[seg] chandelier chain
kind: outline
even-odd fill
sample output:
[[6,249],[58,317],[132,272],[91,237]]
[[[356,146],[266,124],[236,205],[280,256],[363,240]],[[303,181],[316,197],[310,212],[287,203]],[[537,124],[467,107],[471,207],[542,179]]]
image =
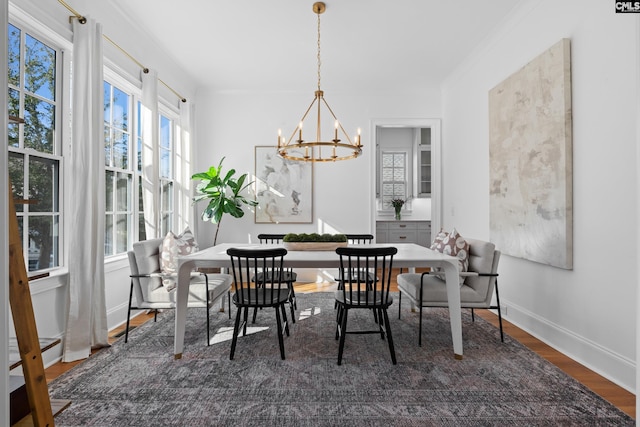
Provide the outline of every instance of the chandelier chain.
[[318,33],[317,42],[317,59],[318,67],[317,71],[318,77],[318,90],[321,90],[321,53],[320,32],[320,14],[318,11],[317,15],[318,19],[317,20],[317,35]]

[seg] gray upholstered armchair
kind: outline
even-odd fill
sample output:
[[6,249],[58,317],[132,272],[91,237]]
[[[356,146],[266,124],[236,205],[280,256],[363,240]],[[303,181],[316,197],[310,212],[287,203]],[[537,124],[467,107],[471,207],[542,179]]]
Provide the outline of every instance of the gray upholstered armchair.
[[[471,308],[473,320],[473,308],[497,309],[500,327],[501,340],[504,341],[497,280],[497,270],[500,257],[500,251],[496,250],[495,245],[489,242],[467,238],[465,239],[469,244],[469,271],[460,274],[464,281],[460,288],[461,308]],[[413,304],[419,307],[420,316],[419,325],[419,345],[421,345],[422,319],[422,312],[424,307],[448,307],[447,291],[444,279],[437,272],[409,273],[399,274],[397,278],[399,293],[399,318],[400,316],[400,308],[403,296],[407,297]],[[495,289],[497,304],[492,306],[493,290]]]
[[[131,274],[131,283],[125,337],[127,343],[131,311],[133,309],[148,309],[156,311],[160,309],[174,309],[176,305],[176,289],[168,290],[163,285],[163,280],[168,278],[177,279],[177,274],[168,275],[161,272],[160,267],[159,252],[163,239],[159,238],[133,243],[133,250],[128,252]],[[193,271],[189,289],[188,308],[197,307],[206,308],[207,324],[207,345],[210,341],[210,327],[209,311],[216,301],[220,299],[223,311],[225,296],[230,292],[232,281],[232,276],[225,274],[205,274]],[[133,307],[133,298],[134,292],[137,304]]]

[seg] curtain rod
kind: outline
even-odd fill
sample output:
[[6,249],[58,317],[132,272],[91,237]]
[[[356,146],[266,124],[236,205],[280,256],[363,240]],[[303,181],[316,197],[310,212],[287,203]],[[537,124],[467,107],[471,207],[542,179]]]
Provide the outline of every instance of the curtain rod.
[[[109,42],[126,56],[139,66],[146,75],[150,70],[137,60],[125,50],[111,39],[107,35],[103,34],[103,38]],[[82,24],[86,24],[86,18],[76,11],[69,5],[63,0],[58,0],[58,2],[64,6],[68,10],[74,15],[68,19],[77,19]],[[165,82],[161,78],[157,80],[161,83],[178,97],[184,104],[188,101],[175,90]]]

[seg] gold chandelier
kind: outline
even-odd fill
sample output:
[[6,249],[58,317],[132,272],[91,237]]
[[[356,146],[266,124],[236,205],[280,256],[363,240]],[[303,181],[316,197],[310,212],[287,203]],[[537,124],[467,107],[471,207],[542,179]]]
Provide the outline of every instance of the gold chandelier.
[[[320,87],[321,75],[320,70],[321,66],[320,45],[320,16],[326,9],[325,3],[316,1],[313,5],[313,11],[317,14],[318,38],[317,45],[318,83],[314,98],[288,140],[283,137],[279,129],[277,149],[279,156],[286,159],[298,161],[321,162],[329,162],[357,158],[362,152],[360,130],[359,128],[353,142],[324,98],[324,93]],[[315,140],[307,141],[303,140],[303,126],[305,119],[316,105]],[[322,132],[321,109],[323,105],[333,119],[333,139],[322,141]],[[341,134],[344,139],[340,139]]]

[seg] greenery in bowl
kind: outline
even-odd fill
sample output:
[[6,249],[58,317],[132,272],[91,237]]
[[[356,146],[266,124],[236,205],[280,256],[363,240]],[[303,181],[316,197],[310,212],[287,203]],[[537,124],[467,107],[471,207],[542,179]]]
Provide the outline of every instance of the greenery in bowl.
[[332,234],[324,233],[326,234],[310,233],[311,234],[303,233],[300,234],[292,233],[284,235],[283,242],[347,242],[347,237],[343,234]]

